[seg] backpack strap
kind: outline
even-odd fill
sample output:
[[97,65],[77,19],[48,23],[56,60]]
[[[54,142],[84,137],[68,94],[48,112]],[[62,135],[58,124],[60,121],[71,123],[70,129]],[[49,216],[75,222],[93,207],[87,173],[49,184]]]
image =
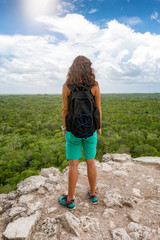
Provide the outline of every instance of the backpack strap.
[[76,85],[68,84],[67,86],[70,90],[72,92],[77,89],[77,90],[81,89],[86,90],[90,92],[92,87],[93,86],[81,85]]
[[71,90],[69,91],[73,92],[77,86],[76,85],[68,84],[67,85],[67,87]]

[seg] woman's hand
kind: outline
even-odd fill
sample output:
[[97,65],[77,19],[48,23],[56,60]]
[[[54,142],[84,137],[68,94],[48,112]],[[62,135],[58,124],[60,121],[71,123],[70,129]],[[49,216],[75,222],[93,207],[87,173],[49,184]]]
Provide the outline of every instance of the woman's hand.
[[66,130],[63,130],[62,133],[62,134],[65,138],[66,134]]
[[97,137],[98,139],[101,135],[101,128],[97,130]]

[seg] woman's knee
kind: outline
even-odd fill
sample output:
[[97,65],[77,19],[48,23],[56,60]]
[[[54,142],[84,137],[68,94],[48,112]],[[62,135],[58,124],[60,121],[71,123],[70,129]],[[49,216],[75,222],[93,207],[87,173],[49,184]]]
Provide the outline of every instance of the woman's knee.
[[79,163],[79,159],[75,160],[69,160],[69,165],[70,167],[74,167],[77,168]]
[[87,167],[91,167],[95,166],[95,160],[93,159],[86,159],[86,161]]

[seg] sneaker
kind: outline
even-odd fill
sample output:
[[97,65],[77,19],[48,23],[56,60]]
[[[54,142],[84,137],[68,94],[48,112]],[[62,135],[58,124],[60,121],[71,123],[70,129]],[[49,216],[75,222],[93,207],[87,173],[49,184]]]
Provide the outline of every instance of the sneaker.
[[96,195],[96,191],[94,195],[90,195],[90,189],[88,192],[88,195],[92,204],[94,204],[94,205],[98,203],[98,199]]
[[66,207],[70,210],[76,209],[75,208],[75,204],[74,200],[67,201],[67,195],[63,195],[65,196],[58,197],[60,198],[58,199],[60,204]]

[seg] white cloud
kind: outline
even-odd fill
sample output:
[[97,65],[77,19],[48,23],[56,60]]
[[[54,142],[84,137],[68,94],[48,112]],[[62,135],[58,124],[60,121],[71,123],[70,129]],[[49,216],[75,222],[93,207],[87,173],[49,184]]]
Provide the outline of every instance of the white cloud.
[[59,15],[63,14],[63,15],[74,11],[76,8],[74,2],[75,4],[74,0],[72,4],[72,2],[68,2],[63,1],[59,2],[59,5],[58,3],[56,8],[57,14],[55,15]]
[[156,10],[151,16],[151,20],[155,20],[159,23],[160,23],[160,19],[158,17],[158,12]]
[[142,21],[140,17],[134,16],[136,17],[122,17],[120,18],[121,22],[122,22],[127,25],[132,26],[134,26],[138,24],[142,23]]
[[76,43],[80,42],[80,43],[85,41],[83,40],[87,40],[90,35],[95,34],[97,35],[99,30],[99,27],[92,23],[88,21],[84,18],[84,16],[77,14],[68,14],[64,17],[58,17],[56,16],[51,18],[51,17],[44,16],[37,18],[37,22],[38,21],[46,25],[50,30],[50,31],[62,33],[66,37],[71,41],[73,41],[70,43],[76,42]]
[[[74,14],[69,14],[64,17],[39,17],[37,20],[45,25],[53,33],[48,36],[23,36],[19,35],[11,36],[0,35],[0,93],[23,93],[27,92],[36,93],[60,93],[67,74],[68,69],[76,55],[84,55],[91,59],[96,72],[96,76],[101,88],[102,92],[133,92],[156,91],[159,83],[160,73],[160,35],[148,33],[143,34],[135,32],[132,28],[120,23],[115,20],[108,22],[107,27],[102,29],[86,19],[82,15]],[[57,32],[65,38],[58,38]]]
[[98,11],[97,9],[92,9],[87,13],[92,14]]

